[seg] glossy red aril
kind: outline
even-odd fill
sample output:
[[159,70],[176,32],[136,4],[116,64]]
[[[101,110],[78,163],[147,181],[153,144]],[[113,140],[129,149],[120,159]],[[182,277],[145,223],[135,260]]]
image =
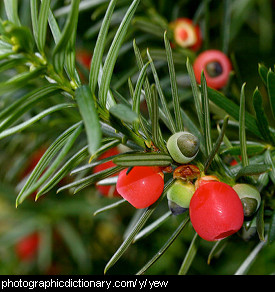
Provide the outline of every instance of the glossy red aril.
[[222,52],[218,50],[207,50],[198,55],[193,65],[194,72],[197,82],[200,83],[201,81],[201,74],[203,70],[205,77],[208,86],[215,89],[219,89],[223,87],[227,84],[229,77],[230,71],[232,70],[232,66],[230,61],[228,57]]
[[[101,195],[108,197],[120,197],[120,196],[116,189],[115,185],[110,185],[105,186],[101,185],[96,185],[97,190],[99,191]],[[95,166],[93,170],[95,174],[102,171],[113,167],[116,166],[112,161],[112,160],[106,162]],[[106,152],[99,156],[99,160],[103,159],[116,155],[120,153],[117,147],[115,147],[106,151]],[[115,176],[116,174],[112,175]]]
[[196,190],[191,200],[189,209],[191,222],[195,230],[199,236],[208,241],[214,241],[222,239],[236,233],[242,226],[244,218],[243,206],[239,197],[232,187],[222,182],[214,181],[210,181],[202,185]]
[[33,259],[33,258],[37,252],[39,245],[39,234],[35,232],[27,236],[22,238],[20,241],[18,241],[15,247],[15,251],[19,259],[23,261],[27,261]]
[[137,209],[140,209],[148,207],[157,201],[157,200],[161,195],[163,191],[164,186],[164,182],[163,173],[159,167],[137,166],[130,170],[126,169],[120,172],[117,183],[117,190],[121,196]]
[[199,26],[194,24],[192,20],[188,18],[179,18],[171,24],[174,34],[174,39],[177,45],[184,48],[189,48],[195,51],[196,51],[201,47],[202,41],[202,36],[201,31]]

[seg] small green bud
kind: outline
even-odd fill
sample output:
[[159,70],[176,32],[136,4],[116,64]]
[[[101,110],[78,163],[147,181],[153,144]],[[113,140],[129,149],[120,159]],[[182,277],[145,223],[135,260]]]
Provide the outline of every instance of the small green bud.
[[18,26],[8,21],[3,23],[3,26],[5,31],[5,35],[9,38],[10,38],[11,43],[13,46],[13,51],[16,52],[31,52],[33,51],[34,41],[33,36],[29,28],[25,26]]
[[71,79],[70,84],[73,90],[76,90],[77,89],[77,85],[75,81],[76,80],[72,80]]
[[261,201],[261,197],[259,192],[254,186],[247,184],[236,184],[233,188],[237,193],[240,198],[243,205],[244,212],[244,216],[248,217],[254,214],[258,209],[260,205]]
[[16,53],[20,52],[21,47],[18,45],[13,45],[12,50],[12,51]]
[[192,134],[187,132],[179,132],[174,134],[168,139],[167,144],[167,148],[172,158],[177,162],[182,164],[187,163],[188,163],[193,160],[196,156],[199,150],[199,139]]

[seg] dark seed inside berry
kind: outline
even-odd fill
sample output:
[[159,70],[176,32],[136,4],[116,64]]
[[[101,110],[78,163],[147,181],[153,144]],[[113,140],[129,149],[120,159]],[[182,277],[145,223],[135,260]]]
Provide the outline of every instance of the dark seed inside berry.
[[210,62],[206,65],[206,69],[207,73],[210,77],[216,77],[222,74],[223,70],[221,64],[219,62],[213,61],[215,62]]
[[194,135],[187,133],[189,134],[185,134],[179,137],[177,141],[177,144],[182,154],[186,157],[192,157],[198,152],[199,146],[199,140]]
[[256,211],[257,207],[257,200],[256,200],[252,198],[242,198],[241,200],[243,207],[244,212],[244,216],[250,217],[249,216],[251,215]]
[[189,208],[184,208],[176,204],[176,203],[169,200],[168,201],[168,205],[170,210],[173,215],[179,215],[187,211],[188,209]]

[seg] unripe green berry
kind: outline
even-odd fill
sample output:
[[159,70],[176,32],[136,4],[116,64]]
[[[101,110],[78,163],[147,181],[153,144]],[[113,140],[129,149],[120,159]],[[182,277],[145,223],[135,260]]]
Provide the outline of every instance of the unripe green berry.
[[169,202],[173,202],[174,203],[180,207],[185,209],[189,209],[190,201],[195,191],[195,187],[191,182],[187,181],[188,182],[181,180],[176,180],[167,192],[167,198]]
[[177,162],[183,164],[188,163],[193,160],[196,156],[199,150],[199,141],[197,137],[196,137],[192,134],[188,132],[179,132],[174,134],[168,139],[167,144],[167,148],[172,158]]
[[243,205],[244,212],[244,216],[248,217],[254,214],[258,209],[260,205],[261,201],[261,197],[259,192],[254,186],[247,184],[237,184],[232,188],[236,191],[240,198]]

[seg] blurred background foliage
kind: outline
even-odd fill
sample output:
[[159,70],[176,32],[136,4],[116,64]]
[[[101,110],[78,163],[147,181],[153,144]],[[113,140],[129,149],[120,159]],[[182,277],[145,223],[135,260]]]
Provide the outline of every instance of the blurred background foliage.
[[[116,198],[104,198],[95,187],[89,187],[74,196],[68,191],[56,194],[57,186],[46,196],[35,202],[31,198],[15,209],[15,201],[22,182],[23,176],[34,153],[55,140],[60,133],[79,120],[77,111],[64,110],[43,119],[21,133],[0,140],[0,274],[102,274],[106,263],[117,249],[135,217],[136,212],[129,204],[122,204],[115,208],[94,216],[95,211],[117,200]],[[175,0],[141,0],[117,60],[112,82],[114,88],[129,98],[128,85],[128,77],[134,82],[139,75],[133,50],[133,38],[144,56],[148,47],[157,67],[166,96],[171,98],[169,83],[163,39],[164,30],[169,30],[169,23],[179,17],[187,17],[196,21],[202,29],[204,38],[203,49],[215,48],[227,52],[234,62],[235,74],[231,87],[224,89],[227,95],[236,100],[239,95],[241,83],[246,82],[247,110],[253,111],[250,98],[257,85],[264,91],[258,71],[258,64],[262,63],[268,68],[274,68],[274,11],[275,5],[273,0],[207,0],[203,1]],[[201,240],[196,256],[187,274],[233,274],[259,243],[258,237],[254,233],[246,235],[250,240],[244,240],[237,233],[209,263],[207,258],[214,244]],[[87,58],[91,58],[101,23],[107,8],[109,0],[81,0],[80,6],[76,47],[77,68],[84,83],[88,80]],[[159,229],[130,247],[108,274],[134,274],[159,250],[178,225],[182,217],[178,216],[164,223]],[[194,235],[194,231],[190,224],[168,250],[146,273],[168,275],[177,273]],[[187,112],[193,117],[194,113],[191,90],[185,65],[187,56],[193,61],[197,53],[177,47],[173,51],[178,81],[180,97]],[[271,274],[275,272],[275,246],[274,242],[262,248],[248,272],[250,274]],[[20,240],[34,233],[39,233],[39,245],[33,256],[27,259],[21,259],[15,249]],[[11,90],[2,94],[0,101],[1,108],[24,93],[47,84],[42,78],[17,91]],[[127,0],[118,0],[111,24],[110,33],[107,40],[109,44],[131,1]],[[70,1],[52,0],[51,7],[60,27],[64,25],[68,12]],[[19,0],[19,17],[22,24],[31,28],[30,0]],[[28,112],[26,119],[51,105],[58,104],[63,97],[56,95],[42,101]],[[14,73],[12,69],[0,73],[0,82],[6,79]],[[4,1],[0,1],[0,19],[6,19]],[[47,35],[47,46],[49,50],[53,44],[52,37]],[[267,115],[271,115],[266,99],[264,99]],[[165,199],[159,213],[168,208]],[[157,212],[150,220],[158,218]],[[86,56],[86,63],[81,60]],[[71,180],[69,175],[65,180]]]

